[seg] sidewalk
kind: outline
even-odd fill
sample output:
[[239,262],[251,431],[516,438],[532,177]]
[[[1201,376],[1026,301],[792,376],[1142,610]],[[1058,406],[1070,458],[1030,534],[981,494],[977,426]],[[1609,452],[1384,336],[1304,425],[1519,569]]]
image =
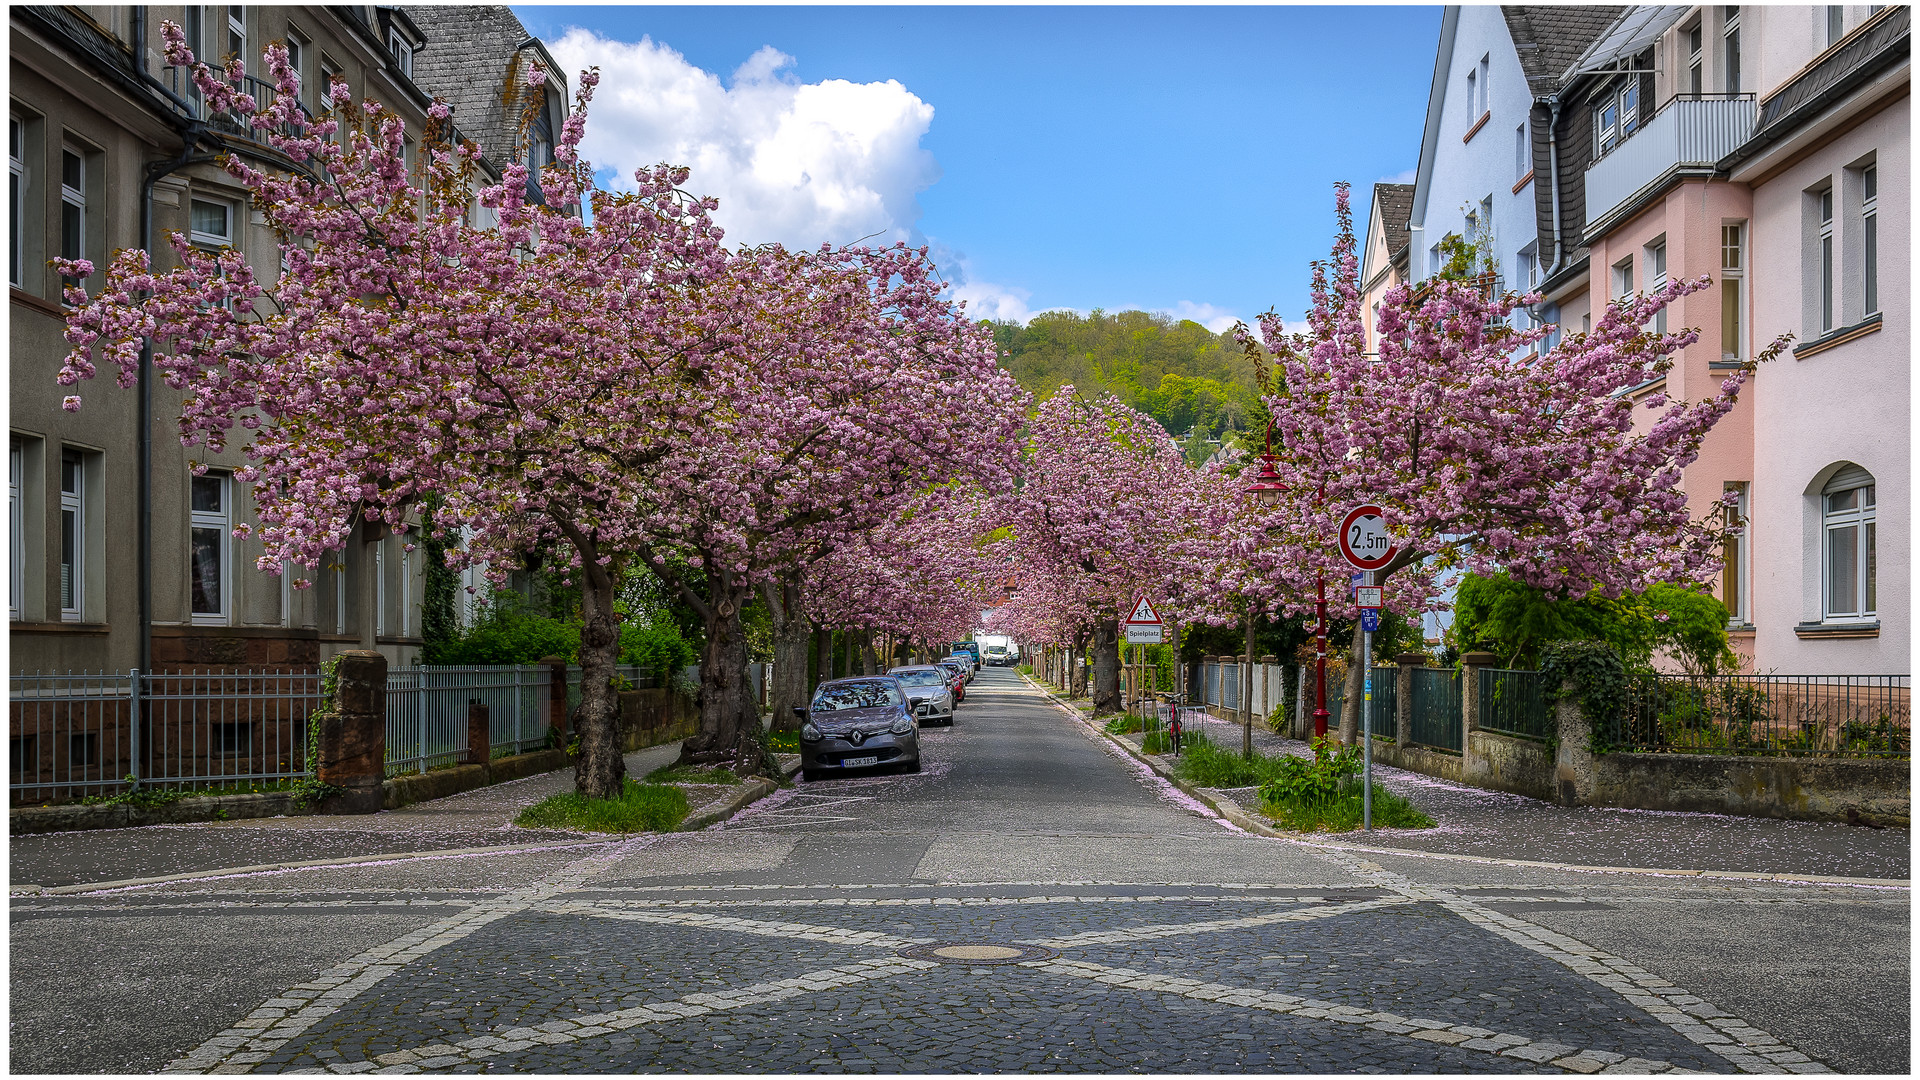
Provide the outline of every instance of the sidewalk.
[[[1522,796],[1463,785],[1375,763],[1375,782],[1408,799],[1435,820],[1437,827],[1425,830],[1380,830],[1315,836],[1368,847],[1593,866],[1772,873],[1905,880],[1912,876],[1909,830],[1679,812],[1562,806]],[[1256,717],[1253,729],[1254,749],[1261,754],[1310,755],[1308,744],[1270,732]],[[1216,745],[1237,751],[1243,743],[1242,726],[1207,717],[1195,723],[1182,717],[1189,731],[1200,727]],[[1238,788],[1222,792],[1260,821],[1256,788]],[[1171,769],[1172,756],[1159,754],[1155,760]],[[1073,703],[1085,717],[1091,706],[1083,701]],[[1138,751],[1138,738],[1126,739]]]
[[[427,852],[566,846],[607,842],[605,837],[557,830],[524,830],[511,822],[527,806],[573,787],[573,769],[563,769],[370,815],[281,817],[225,822],[11,836],[9,885],[53,887],[90,882],[115,881],[270,864]],[[673,742],[625,754],[626,773],[636,780],[677,759],[681,743]],[[690,788],[690,820],[723,804],[731,788]]]

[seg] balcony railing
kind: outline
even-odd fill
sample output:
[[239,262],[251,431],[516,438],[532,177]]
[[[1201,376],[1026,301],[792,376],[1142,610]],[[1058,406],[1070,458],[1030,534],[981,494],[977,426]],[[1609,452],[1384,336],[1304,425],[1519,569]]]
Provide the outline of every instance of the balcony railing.
[[[262,143],[266,142],[265,133],[252,128],[251,118],[213,111],[186,69],[168,65],[169,89],[189,104],[196,118],[206,120],[216,131]],[[263,113],[272,105],[277,89],[273,83],[251,76],[244,76],[240,91],[254,100],[258,112]],[[281,125],[280,134],[294,136],[304,134],[304,124]],[[311,111],[301,102],[298,106],[301,116],[311,119]]]
[[1639,130],[1590,167],[1585,175],[1586,224],[1589,228],[1643,192],[1687,169],[1708,170],[1748,139],[1754,129],[1755,103],[1752,95],[1703,95],[1676,97],[1643,124]]

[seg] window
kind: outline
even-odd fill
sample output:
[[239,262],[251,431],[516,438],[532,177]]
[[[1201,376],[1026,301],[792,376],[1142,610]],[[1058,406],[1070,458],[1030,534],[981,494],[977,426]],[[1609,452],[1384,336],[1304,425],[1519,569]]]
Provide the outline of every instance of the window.
[[1615,300],[1620,300],[1631,296],[1634,291],[1633,282],[1633,263],[1630,257],[1612,266],[1612,295]]
[[1490,54],[1486,54],[1478,61],[1478,81],[1480,93],[1480,105],[1477,113],[1481,115],[1490,114]]
[[1843,467],[1823,489],[1823,546],[1824,614],[1827,619],[1859,619],[1877,614],[1876,488],[1873,476],[1855,464]]
[[[1657,292],[1665,287],[1668,282],[1667,267],[1667,245],[1663,235],[1647,247],[1645,251],[1647,290],[1651,292]],[[1651,326],[1654,332],[1664,334],[1667,328],[1667,311],[1663,307],[1653,318]]]
[[1819,330],[1824,333],[1833,329],[1834,293],[1833,266],[1833,190],[1830,186],[1817,195],[1819,219],[1819,253],[1818,257],[1819,291]]
[[1722,361],[1727,362],[1740,362],[1746,357],[1743,344],[1744,324],[1743,310],[1744,290],[1744,223],[1722,225],[1721,309],[1722,335],[1721,341]]
[[100,764],[99,749],[99,733],[74,733],[69,735],[69,769],[94,767]]
[[411,632],[410,605],[411,555],[402,544],[400,554],[400,603],[399,607],[400,637],[409,637]]
[[17,439],[10,444],[9,525],[9,585],[10,621],[21,621],[25,587],[24,469],[24,450]]
[[1697,99],[1704,91],[1702,54],[1702,27],[1697,21],[1686,33],[1688,74],[1687,78],[1688,92]]
[[1864,315],[1870,315],[1878,312],[1877,251],[1877,165],[1869,165],[1862,172],[1863,276],[1864,302]]
[[386,544],[383,540],[374,544],[374,559],[373,568],[375,589],[374,614],[374,631],[376,635],[385,635],[387,626],[386,611],[388,592],[386,574],[387,565],[385,555]]
[[240,5],[233,5],[228,7],[228,22],[227,53],[238,56],[244,61],[246,57],[246,31],[244,14],[245,8]]
[[411,46],[398,31],[389,29],[389,47],[396,66],[400,72],[410,78],[412,74],[412,61],[413,51]]
[[226,475],[210,474],[190,478],[191,612],[194,623],[226,624],[229,612],[229,544],[231,533],[228,481]]
[[22,118],[10,115],[9,163],[10,168],[9,255],[9,281],[12,286],[23,287],[26,259],[23,226],[26,219],[25,209],[28,187],[28,174],[26,166],[26,123]]
[[246,756],[251,754],[253,725],[251,722],[218,722],[212,725],[212,733],[215,753],[225,756]]
[[[333,83],[340,77],[338,68],[323,60],[320,64],[318,71],[319,94],[317,100],[317,110],[321,118],[336,118],[331,96]],[[344,140],[340,131],[336,130],[329,140],[344,145]]]
[[347,598],[344,563],[345,559],[345,547],[334,553],[334,558],[330,571],[333,587],[334,613],[334,634],[343,636],[346,632],[346,610]]
[[62,455],[60,512],[61,516],[60,579],[60,616],[62,621],[80,621],[84,611],[86,529],[85,512],[85,464],[81,454],[65,450]]
[[290,30],[285,40],[285,44],[289,54],[289,66],[299,78],[298,100],[304,105],[310,105],[309,83],[305,63],[309,50],[307,42],[298,34]]
[[1638,127],[1638,103],[1639,79],[1635,75],[1608,88],[1599,98],[1594,108],[1595,156],[1603,156],[1632,134]]
[[214,247],[230,246],[232,242],[232,208],[229,204],[197,199],[191,199],[190,216],[191,241],[196,244]]
[[[203,6],[187,5],[184,9],[182,30],[186,45],[198,58],[207,56]],[[185,72],[180,72],[186,88],[186,96],[195,117],[204,118],[205,113],[203,97],[196,83],[190,78],[185,78]]]
[[1480,116],[1477,72],[1470,70],[1466,76],[1467,84],[1466,101],[1468,108],[1468,116],[1470,129]]
[[[72,148],[62,148],[62,182],[61,256],[70,260],[85,258],[87,205],[86,194],[86,159],[83,153]],[[64,285],[79,285],[79,278],[63,277]]]
[[1844,6],[1826,6],[1824,10],[1825,22],[1825,39],[1824,44],[1829,47],[1839,41],[1844,35]]
[[1531,153],[1525,123],[1516,127],[1514,144],[1515,150],[1515,183],[1518,184],[1531,170]]
[[1729,6],[1724,9],[1722,28],[1723,40],[1723,63],[1725,91],[1730,94],[1739,94],[1741,89],[1739,6]]
[[1748,486],[1747,482],[1729,481],[1724,483],[1724,490],[1734,495],[1733,501],[1725,506],[1725,523],[1730,527],[1740,529],[1739,535],[1727,536],[1723,546],[1723,565],[1721,585],[1721,598],[1727,610],[1729,626],[1740,626],[1750,623],[1747,601],[1748,521]]

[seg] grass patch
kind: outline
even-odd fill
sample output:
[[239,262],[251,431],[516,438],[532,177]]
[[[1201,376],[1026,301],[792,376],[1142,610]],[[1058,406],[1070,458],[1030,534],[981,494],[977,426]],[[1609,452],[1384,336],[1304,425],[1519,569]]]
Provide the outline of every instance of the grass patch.
[[[1346,832],[1362,827],[1362,792],[1359,784],[1351,784],[1329,797],[1317,799],[1285,798],[1278,800],[1262,799],[1261,810],[1281,828],[1302,832]],[[1432,828],[1436,822],[1407,800],[1375,783],[1373,787],[1373,824],[1375,828]]]
[[768,733],[768,746],[773,752],[796,754],[800,752],[798,733],[793,731],[777,731]]
[[644,783],[734,784],[738,782],[738,776],[728,768],[697,769],[673,764],[657,769],[646,775]]
[[[1174,744],[1170,732],[1162,730],[1147,733],[1142,739],[1142,751],[1149,754],[1164,754],[1173,752]],[[1190,731],[1182,734],[1180,741],[1180,749],[1183,755],[1193,751],[1196,746],[1206,744],[1205,735]]]
[[1284,759],[1292,755],[1267,755],[1256,752],[1250,760],[1239,751],[1223,748],[1202,737],[1189,735],[1182,738],[1182,754],[1174,766],[1174,771],[1180,778],[1200,786],[1223,788],[1258,786],[1283,777],[1289,767]]
[[1144,722],[1140,717],[1126,714],[1122,714],[1107,722],[1104,728],[1107,733],[1117,735],[1136,733],[1143,730]]
[[627,778],[620,796],[612,799],[589,799],[572,792],[554,795],[521,811],[514,824],[531,828],[557,828],[591,832],[624,833],[647,831],[672,831],[687,817],[689,806],[685,793],[676,787],[660,784],[642,784]]

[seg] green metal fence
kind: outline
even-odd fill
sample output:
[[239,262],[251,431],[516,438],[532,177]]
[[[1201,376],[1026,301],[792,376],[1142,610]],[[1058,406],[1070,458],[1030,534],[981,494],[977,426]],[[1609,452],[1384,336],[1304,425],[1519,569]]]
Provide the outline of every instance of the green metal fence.
[[1547,681],[1538,671],[1480,668],[1478,672],[1478,724],[1480,728],[1508,735],[1545,740],[1554,735],[1553,710],[1546,699]]
[[1411,723],[1410,742],[1462,753],[1464,746],[1461,697],[1461,681],[1457,671],[1441,668],[1417,668],[1412,671]]
[[1910,676],[1696,676],[1642,675],[1629,678],[1626,706],[1611,732],[1610,747],[1615,750],[1695,754],[1905,758],[1910,756],[1911,697]]
[[1398,688],[1398,667],[1394,665],[1376,665],[1372,672],[1371,726],[1374,737],[1391,740],[1397,738]]

